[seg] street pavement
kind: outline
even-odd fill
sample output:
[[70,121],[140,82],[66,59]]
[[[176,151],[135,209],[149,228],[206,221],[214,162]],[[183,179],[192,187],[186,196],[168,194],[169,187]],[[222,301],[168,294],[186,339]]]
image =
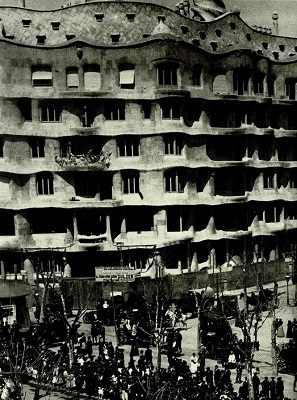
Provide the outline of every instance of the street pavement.
[[[267,317],[267,313],[263,313],[262,322],[263,324],[258,332],[258,339],[260,343],[260,350],[255,353],[254,366],[260,368],[260,380],[262,381],[266,375],[269,379],[273,376],[272,371],[271,346],[271,318]],[[276,310],[276,318],[282,318],[285,332],[286,333],[287,322],[297,317],[297,308],[295,304],[295,285],[289,284],[288,288],[290,305],[287,305],[287,292],[286,281],[278,282],[280,297],[279,307]],[[193,352],[197,352],[197,318],[187,320],[187,328],[182,330],[183,341],[182,342],[182,355],[180,358],[185,360],[190,364],[190,358]],[[277,374],[283,378],[285,387],[284,396],[292,400],[297,400],[297,392],[293,392],[293,386],[294,376],[287,374]],[[114,327],[112,326],[106,326],[106,341],[111,341],[116,346]],[[235,326],[234,319],[229,321],[233,332],[237,334],[238,339],[243,338],[242,330]],[[86,336],[90,335],[91,325],[83,323],[82,322],[78,332],[84,332]],[[44,397],[46,400],[63,399],[68,397],[57,393],[52,393],[48,396]],[[126,345],[119,346],[124,349],[126,366],[128,362],[131,346]],[[210,359],[206,359],[206,367],[209,366],[212,370],[217,364],[221,369],[221,364],[214,360]],[[231,370],[231,377],[235,390],[239,390],[239,384],[235,383],[236,370]],[[167,356],[162,353],[162,367],[167,367],[168,363]],[[24,387],[27,391],[26,400],[33,400],[32,391],[30,394],[30,388]],[[290,340],[286,338],[277,338],[277,344],[286,343]],[[243,290],[236,290],[238,291],[224,292],[226,294],[239,295]],[[248,288],[248,294],[253,291],[257,292],[256,287]],[[93,350],[95,355],[98,356],[98,348],[94,345]],[[157,350],[153,346],[153,359],[156,359],[156,354]],[[265,288],[273,289],[273,284],[264,285]],[[244,379],[245,371],[243,371],[242,379]]]

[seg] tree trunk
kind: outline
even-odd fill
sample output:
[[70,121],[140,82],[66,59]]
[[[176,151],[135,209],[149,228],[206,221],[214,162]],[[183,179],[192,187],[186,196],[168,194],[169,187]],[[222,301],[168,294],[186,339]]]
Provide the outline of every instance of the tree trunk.
[[276,344],[276,338],[275,315],[275,311],[273,308],[272,312],[271,331],[271,349],[272,367],[272,374],[273,376],[277,376],[277,363]]

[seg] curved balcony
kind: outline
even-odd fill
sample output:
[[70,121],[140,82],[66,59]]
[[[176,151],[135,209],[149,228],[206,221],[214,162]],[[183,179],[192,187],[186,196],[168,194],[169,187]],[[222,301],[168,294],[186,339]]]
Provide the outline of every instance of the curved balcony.
[[104,168],[110,166],[110,159],[111,153],[106,152],[102,152],[98,155],[93,155],[91,149],[84,154],[80,155],[75,155],[69,152],[64,156],[55,156],[55,162],[65,169],[72,170],[78,168],[88,167],[90,166],[95,167],[99,167]]
[[81,248],[86,250],[91,249],[102,250],[103,248],[103,242],[107,240],[107,235],[105,232],[104,234],[96,235],[82,235],[78,234],[76,238],[80,247]]

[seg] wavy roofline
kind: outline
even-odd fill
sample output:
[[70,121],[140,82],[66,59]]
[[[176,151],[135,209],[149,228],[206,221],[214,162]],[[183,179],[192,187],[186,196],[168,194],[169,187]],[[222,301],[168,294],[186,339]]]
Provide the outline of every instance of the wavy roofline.
[[119,48],[124,48],[139,47],[144,45],[148,45],[151,43],[166,40],[172,40],[172,42],[179,42],[192,48],[199,49],[201,53],[205,53],[205,54],[219,57],[228,56],[234,53],[241,51],[247,54],[252,54],[253,53],[259,57],[275,64],[287,64],[296,63],[297,56],[284,60],[272,60],[267,56],[258,54],[255,50],[247,47],[234,47],[228,50],[214,53],[196,45],[170,33],[154,35],[146,38],[141,38],[139,41],[128,44],[106,45],[80,38],[74,38],[65,42],[53,45],[35,45],[18,42],[8,38],[0,38],[0,43],[3,42],[18,46],[43,50],[56,49],[60,49],[70,47],[74,45],[85,45],[99,49],[108,49],[115,50]]
[[[110,0],[112,1],[104,0],[97,0],[95,1],[91,1],[89,2],[76,4],[53,9],[43,10],[17,6],[10,6],[0,5],[0,9],[18,9],[37,12],[40,13],[57,12],[62,11],[66,9],[77,7],[81,7],[99,3],[104,4],[132,4],[149,5],[164,9],[178,15],[186,20],[189,20],[193,22],[197,22],[199,24],[211,25],[213,23],[223,19],[227,16],[232,15],[236,16],[240,20],[249,28],[256,33],[260,33],[252,27],[245,21],[241,18],[238,11],[229,11],[217,17],[210,21],[197,21],[189,17],[183,15],[168,7],[158,4],[149,2],[143,2],[136,0],[135,1],[129,0],[120,3],[116,0]],[[268,34],[264,32],[261,32],[262,35],[266,35],[269,37],[277,37],[291,40],[297,39],[293,37]]]

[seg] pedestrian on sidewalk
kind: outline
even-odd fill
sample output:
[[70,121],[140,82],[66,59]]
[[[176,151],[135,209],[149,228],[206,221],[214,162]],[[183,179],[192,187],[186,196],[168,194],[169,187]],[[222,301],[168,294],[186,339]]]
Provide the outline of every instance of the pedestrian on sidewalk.
[[255,400],[257,400],[259,397],[259,392],[260,380],[257,373],[255,372],[252,379],[253,388],[254,392],[254,396]]
[[297,381],[297,373],[296,371],[294,377],[293,389],[294,393],[296,391]]
[[270,386],[269,384],[270,398],[271,400],[275,400],[276,398],[276,383],[274,377],[271,377]]
[[239,362],[238,361],[236,368],[236,383],[241,383],[242,381],[242,375],[243,367],[241,363]]
[[283,399],[284,397],[284,382],[282,381],[282,377],[278,377],[277,379],[276,386],[276,398],[279,399]]

